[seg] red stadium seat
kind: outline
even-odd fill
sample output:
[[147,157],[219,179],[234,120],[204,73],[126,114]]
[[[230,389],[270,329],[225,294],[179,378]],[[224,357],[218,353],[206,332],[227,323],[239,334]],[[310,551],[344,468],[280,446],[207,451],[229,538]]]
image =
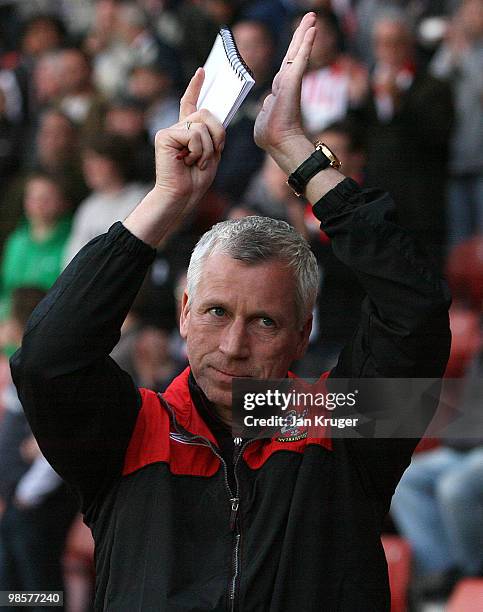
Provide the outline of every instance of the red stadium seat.
[[455,305],[450,310],[450,322],[452,334],[452,342],[450,355],[445,374],[445,378],[458,378],[464,375],[466,367],[478,349],[481,341],[480,336],[480,311],[473,311],[463,307]]
[[446,612],[483,612],[483,578],[468,578],[459,582],[455,588],[451,596],[446,609]]
[[391,594],[391,612],[406,612],[407,608],[407,596],[411,572],[411,551],[409,543],[404,539],[398,536],[388,535],[383,535],[382,541],[388,565]]
[[455,301],[466,303],[470,307],[480,311],[483,303],[483,236],[478,236],[466,241],[455,247],[449,255],[446,270],[448,281]]

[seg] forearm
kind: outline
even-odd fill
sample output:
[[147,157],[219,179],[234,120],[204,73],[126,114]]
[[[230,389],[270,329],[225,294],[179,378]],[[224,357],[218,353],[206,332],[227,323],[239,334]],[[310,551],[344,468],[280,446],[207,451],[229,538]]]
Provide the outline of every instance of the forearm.
[[91,498],[106,479],[118,473],[139,410],[139,394],[130,377],[108,356],[120,337],[120,328],[142,282],[147,269],[154,256],[154,250],[134,237],[119,222],[108,232],[87,244],[65,270],[47,296],[39,305],[30,318],[21,348],[11,359],[12,375],[28,419],[42,451],[56,471],[81,490],[86,500]]
[[393,203],[387,194],[374,190],[363,191],[352,181],[348,179],[315,204],[314,212],[321,222],[321,227],[330,236],[334,254],[355,273],[367,294],[363,307],[360,326],[353,343],[345,352],[343,375],[416,376],[441,376],[447,360],[450,340],[448,320],[449,294],[446,286],[408,232],[393,222]]
[[47,296],[35,310],[29,321],[23,341],[21,355],[23,365],[40,372],[47,378],[64,375],[91,365],[108,355],[119,339],[121,326],[139,289],[147,269],[154,257],[154,251],[130,235],[119,222],[109,232],[98,237],[86,245],[61,275]]

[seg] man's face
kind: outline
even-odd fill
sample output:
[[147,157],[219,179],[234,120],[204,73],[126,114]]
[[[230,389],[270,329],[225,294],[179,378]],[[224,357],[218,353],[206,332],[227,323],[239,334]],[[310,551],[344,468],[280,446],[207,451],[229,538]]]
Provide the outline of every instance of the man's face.
[[317,19],[315,27],[316,27],[316,36],[310,56],[309,65],[311,69],[317,69],[322,68],[330,64],[335,58],[337,54],[337,36],[334,30],[322,19]]
[[262,81],[268,76],[271,66],[273,51],[273,46],[269,36],[262,25],[252,22],[241,22],[233,27],[233,32],[237,46],[241,55],[253,72],[256,80]]
[[274,261],[250,265],[219,253],[214,253],[205,260],[202,274],[190,307],[184,294],[180,325],[181,334],[187,341],[187,353],[194,377],[210,401],[225,408],[231,408],[231,385],[233,377],[251,377],[262,379],[285,377],[292,361],[302,356],[306,348],[311,327],[311,316],[303,326],[297,321],[295,302],[295,281],[292,273],[284,263]]
[[377,62],[398,69],[411,58],[412,52],[410,34],[403,24],[387,20],[382,20],[376,24],[373,35],[374,52]]

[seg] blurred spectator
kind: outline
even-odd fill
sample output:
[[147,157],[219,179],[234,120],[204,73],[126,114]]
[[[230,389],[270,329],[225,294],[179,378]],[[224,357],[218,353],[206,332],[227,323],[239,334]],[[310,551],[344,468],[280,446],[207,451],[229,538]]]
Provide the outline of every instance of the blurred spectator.
[[219,26],[228,24],[229,25],[232,23],[236,15],[237,3],[229,0],[200,0],[199,4],[201,9]]
[[60,185],[71,205],[74,209],[86,196],[88,191],[82,173],[78,153],[78,135],[75,127],[69,119],[60,111],[53,109],[47,109],[40,117],[35,146],[30,152],[31,156],[24,164],[22,171],[13,178],[0,199],[0,243],[4,242],[5,238],[16,226],[22,214],[26,180],[32,171],[44,172],[50,174]]
[[50,175],[38,173],[31,176],[27,182],[24,201],[24,211],[26,222],[21,224],[6,241],[0,272],[0,306],[2,319],[9,315],[12,291],[16,288],[25,285],[34,285],[46,290],[51,287],[60,272],[66,242],[70,232],[71,220],[68,214],[68,203],[64,194],[55,180]]
[[460,9],[456,12],[448,30],[446,39],[433,59],[431,69],[434,75],[449,81],[454,91],[456,111],[456,123],[451,144],[450,168],[451,172],[449,196],[448,233],[450,244],[455,244],[477,233],[483,233],[483,7],[480,0],[464,0]]
[[[40,118],[39,126],[36,137],[36,148],[33,163],[51,173],[59,173],[65,174],[69,166],[78,164],[78,134],[74,124],[66,114],[54,108],[51,108],[46,110]],[[81,187],[81,191],[85,191],[85,185]]]
[[145,124],[153,143],[157,131],[170,126],[178,122],[179,108],[179,100],[173,85],[173,80],[165,65],[158,62],[148,64],[142,64],[134,66],[128,78],[128,93],[145,106]]
[[35,113],[35,117],[45,109],[56,102],[61,92],[61,64],[59,51],[49,51],[40,56],[36,62],[33,72],[33,94]]
[[93,58],[111,45],[114,40],[114,33],[116,28],[117,10],[117,6],[120,0],[94,0],[91,13],[90,26],[84,39],[84,48],[88,55]]
[[341,169],[344,175],[353,179],[361,185],[364,183],[364,178],[366,158],[362,127],[355,122],[348,119],[332,123],[327,126],[321,131],[314,135],[314,140],[323,142],[333,151],[335,152],[342,165]]
[[414,38],[404,15],[397,12],[386,12],[378,17],[374,25],[373,40],[376,63],[371,76],[371,91],[354,115],[366,128],[367,164],[367,184],[388,190],[395,199],[399,222],[410,229],[440,264],[445,240],[445,185],[447,173],[448,148],[453,116],[452,98],[449,86],[418,68],[414,60]]
[[170,337],[168,331],[152,326],[146,326],[141,329],[135,337],[132,357],[133,369],[133,375],[137,386],[152,389],[159,391],[164,391],[174,377],[178,375],[184,368],[185,364],[175,359],[171,353],[170,348]]
[[157,65],[168,74],[175,85],[179,84],[181,77],[181,68],[176,53],[167,45],[158,39],[151,30],[147,17],[142,8],[133,2],[122,1],[114,4],[108,4],[107,12],[111,19],[114,30],[104,49],[97,52],[95,66],[96,81],[102,91],[109,95],[120,93],[125,93],[125,85],[128,76],[134,66]]
[[256,146],[253,139],[254,122],[264,98],[271,91],[271,81],[274,70],[274,41],[270,30],[260,21],[243,20],[233,25],[233,34],[240,53],[246,63],[253,72],[255,80],[255,84],[241,108],[236,115],[228,129],[225,147],[215,180],[214,186],[217,191],[237,202],[242,198],[251,177],[262,165],[264,158],[263,151]]
[[0,87],[4,92],[6,99],[6,113],[11,120],[29,122],[34,111],[33,104],[33,81],[32,77],[35,64],[38,58],[48,51],[59,48],[63,42],[65,31],[63,24],[57,17],[46,15],[38,15],[30,18],[24,23],[20,46],[20,52],[16,67],[11,70],[0,73]]
[[145,126],[145,113],[143,104],[132,97],[126,96],[119,96],[110,102],[107,108],[104,123],[104,129],[106,133],[121,136],[128,141],[132,153],[133,175],[135,180],[145,183],[154,183],[154,170],[152,161],[154,157],[154,148]]
[[273,38],[269,30],[262,22],[244,20],[238,22],[233,26],[232,30],[239,52],[253,73],[257,88],[265,90],[269,90],[274,71],[274,43]]
[[[32,435],[14,386],[12,381],[4,392],[5,416],[0,425],[0,590],[63,590],[63,582],[61,558],[67,533],[78,508],[78,500],[54,471],[42,455]],[[45,293],[34,287],[23,287],[15,289],[13,296],[11,328],[13,341],[19,346],[28,317]],[[29,608],[37,612],[44,607]]]
[[65,265],[69,262],[83,246],[93,238],[107,231],[114,222],[124,220],[146,194],[148,190],[147,186],[131,181],[132,174],[131,151],[128,141],[120,136],[105,134],[100,134],[86,144],[83,154],[83,166],[86,183],[92,189],[92,193],[81,204],[75,214],[70,238],[66,248]]
[[8,180],[14,173],[18,167],[20,159],[20,150],[21,146],[20,137],[20,131],[17,125],[7,118],[5,111],[5,97],[3,92],[0,88],[0,180],[2,185],[6,185]]
[[[291,27],[291,22],[295,14],[300,11],[297,0],[288,2],[285,0],[241,0],[239,8],[239,18],[245,20],[254,20],[263,23],[269,30],[274,38],[276,63],[280,63],[285,53],[292,34]],[[313,10],[317,7],[312,6],[306,10]]]
[[157,37],[176,51],[182,65],[185,81],[190,78],[198,66],[203,65],[208,55],[218,30],[216,22],[203,10],[198,2],[171,0],[138,0],[138,4],[144,11]]
[[98,132],[101,125],[105,102],[103,98],[96,90],[93,84],[90,58],[82,51],[75,47],[64,49],[59,53],[60,69],[60,84],[59,107],[70,119],[73,123],[82,128],[82,133],[87,136]]
[[312,133],[321,130],[334,121],[344,119],[350,105],[358,104],[366,93],[368,87],[367,72],[364,66],[348,56],[342,53],[342,33],[335,14],[328,10],[318,9],[316,25],[317,34],[310,57],[308,71],[304,77],[302,84],[301,104],[303,119],[307,131]]
[[92,57],[93,67],[93,79],[95,84],[102,93],[108,97],[118,94],[123,90],[126,77],[130,64],[130,54],[126,46],[119,38],[117,34],[118,21],[120,0],[96,0],[94,7],[93,23],[85,39],[85,50]]
[[[444,440],[442,446],[435,450],[417,455],[404,475],[397,488],[392,503],[391,512],[399,531],[409,539],[415,555],[420,579],[417,584],[418,595],[424,598],[441,598],[449,595],[456,581],[463,576],[483,576],[483,515],[481,511],[483,504],[483,433],[476,429],[466,434],[473,437]],[[481,408],[482,402],[483,352],[480,347],[466,375],[460,409],[467,414]],[[481,414],[477,420],[481,424]]]
[[[351,178],[361,185],[364,185],[365,175],[365,168],[366,158],[363,139],[363,130],[357,123],[348,119],[341,121],[335,122],[326,127],[323,131],[312,134],[314,142],[319,141],[327,145],[336,155],[341,163],[341,172],[346,176]],[[325,243],[329,240],[320,229],[320,223],[313,213],[311,203],[307,203],[305,210],[305,223],[309,232],[317,242],[321,241]]]
[[403,11],[415,32],[417,31],[424,39],[424,27],[422,32],[420,28],[424,21],[436,17],[446,17],[459,4],[460,0],[358,0],[353,2],[356,25],[355,32],[355,49],[357,53],[368,65],[372,65],[374,61],[374,50],[371,44],[373,26],[381,12],[393,9]]
[[286,183],[286,175],[269,155],[266,155],[262,168],[253,178],[242,201],[255,214],[285,220],[297,229],[303,235],[307,234],[304,223],[304,202],[295,196],[292,190]]

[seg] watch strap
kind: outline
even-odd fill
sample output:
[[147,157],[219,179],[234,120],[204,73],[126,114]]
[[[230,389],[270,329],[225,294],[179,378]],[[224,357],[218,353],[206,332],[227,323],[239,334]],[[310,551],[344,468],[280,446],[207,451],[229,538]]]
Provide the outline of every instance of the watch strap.
[[331,165],[331,161],[318,147],[288,178],[287,183],[294,191],[296,195],[300,197],[304,194],[306,186],[310,179],[318,173]]

